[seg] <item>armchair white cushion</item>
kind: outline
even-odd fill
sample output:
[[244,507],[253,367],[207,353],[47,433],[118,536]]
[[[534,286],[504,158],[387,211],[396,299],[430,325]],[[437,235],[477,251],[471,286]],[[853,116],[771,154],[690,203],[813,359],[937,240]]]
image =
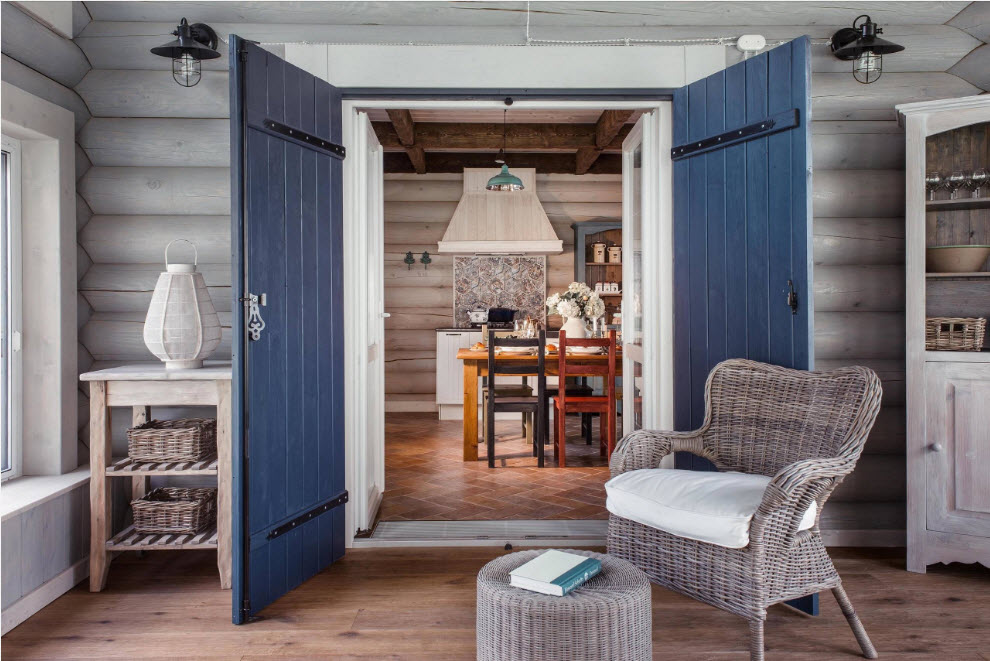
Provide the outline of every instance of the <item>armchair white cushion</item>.
[[[635,470],[621,474],[606,483],[607,508],[610,513],[678,536],[731,548],[745,548],[749,543],[750,522],[761,502],[770,477],[736,472],[708,472],[657,468]],[[817,506],[813,503],[803,515],[799,530],[813,528],[817,512]]]

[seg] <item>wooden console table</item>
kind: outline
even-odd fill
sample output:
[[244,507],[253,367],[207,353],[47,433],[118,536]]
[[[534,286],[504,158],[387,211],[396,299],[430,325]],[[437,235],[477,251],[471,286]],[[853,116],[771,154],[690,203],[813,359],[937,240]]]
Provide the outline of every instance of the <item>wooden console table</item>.
[[[217,551],[221,587],[228,590],[231,585],[231,371],[230,363],[209,363],[201,369],[166,371],[163,364],[134,364],[81,374],[80,379],[90,383],[90,433],[91,507],[90,592],[99,592],[105,587],[111,554],[121,551],[212,549]],[[131,526],[111,537],[112,506],[110,479],[130,477],[132,498],[139,498],[147,492],[151,475],[216,475],[218,485],[217,528],[195,535],[148,535],[137,533]],[[211,461],[189,462],[136,463],[127,458],[112,458],[111,429],[111,410],[113,406],[131,407],[133,426],[151,420],[151,406],[215,406],[217,411],[217,458]]]

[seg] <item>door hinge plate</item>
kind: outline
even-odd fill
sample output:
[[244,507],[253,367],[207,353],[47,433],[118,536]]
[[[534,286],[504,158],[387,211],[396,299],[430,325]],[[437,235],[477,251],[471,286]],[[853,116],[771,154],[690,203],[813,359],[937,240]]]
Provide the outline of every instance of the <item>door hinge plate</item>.
[[332,509],[348,502],[348,493],[345,489],[336,496],[325,502],[307,511],[278,527],[271,530],[267,535],[267,539],[271,540],[287,533],[301,525],[326,512]]

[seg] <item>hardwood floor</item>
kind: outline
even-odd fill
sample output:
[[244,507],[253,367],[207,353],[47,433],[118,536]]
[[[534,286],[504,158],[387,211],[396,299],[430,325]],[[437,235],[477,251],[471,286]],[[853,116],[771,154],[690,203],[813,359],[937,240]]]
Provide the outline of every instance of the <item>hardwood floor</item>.
[[563,469],[553,466],[551,445],[546,445],[547,465],[540,470],[517,420],[499,420],[496,424],[496,469],[488,468],[485,448],[480,448],[481,458],[478,462],[464,462],[462,456],[462,421],[439,421],[435,414],[389,413],[385,421],[385,492],[381,509],[381,521],[419,520],[566,519],[606,519],[604,483],[608,478],[607,462],[599,453],[597,419],[594,426],[594,444],[586,445],[580,438],[580,417],[569,416],[568,467]]
[[[3,659],[362,659],[443,660],[475,657],[475,577],[482,564],[506,551],[498,547],[445,549],[350,549],[344,559],[269,607],[261,620],[238,628],[230,623],[231,592],[219,590],[214,556],[206,552],[154,552],[142,558],[127,553],[113,562],[107,591],[95,595],[78,586],[2,638]],[[831,550],[847,590],[883,659],[974,661],[990,661],[990,570],[976,566],[936,566],[925,576],[904,571],[903,550]],[[741,619],[655,586],[653,592],[654,659],[747,660],[747,624]],[[822,615],[812,619],[780,605],[771,609],[766,628],[767,659],[811,660],[863,658],[834,600],[828,593],[822,596]]]

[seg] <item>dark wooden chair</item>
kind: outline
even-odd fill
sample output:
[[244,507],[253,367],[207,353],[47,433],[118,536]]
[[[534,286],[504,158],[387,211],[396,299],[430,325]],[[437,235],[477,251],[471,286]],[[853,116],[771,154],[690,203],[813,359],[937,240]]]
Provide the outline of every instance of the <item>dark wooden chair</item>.
[[545,462],[544,444],[540,442],[543,437],[543,428],[547,424],[544,414],[546,407],[546,396],[545,353],[546,338],[545,331],[540,331],[538,338],[520,338],[498,337],[495,331],[489,331],[488,346],[488,376],[489,384],[493,384],[498,375],[524,375],[533,373],[532,364],[515,364],[504,361],[496,361],[496,349],[500,347],[533,347],[536,351],[537,359],[536,374],[537,385],[535,396],[509,396],[501,394],[498,388],[491,389],[487,399],[485,432],[489,467],[494,469],[495,449],[495,412],[513,412],[529,414],[534,421],[533,444],[539,467],[543,467]]
[[[566,416],[567,412],[598,413],[600,424],[600,439],[603,455],[610,458],[616,442],[616,332],[611,330],[608,338],[568,339],[565,332],[561,330],[558,342],[559,380],[558,393],[553,399],[555,422],[554,438],[555,454],[559,467],[566,467]],[[575,375],[600,376],[605,378],[604,394],[599,396],[579,395],[568,394],[567,377]],[[598,365],[584,365],[576,366],[568,360],[567,351],[568,347],[599,347],[607,350],[607,361]]]

